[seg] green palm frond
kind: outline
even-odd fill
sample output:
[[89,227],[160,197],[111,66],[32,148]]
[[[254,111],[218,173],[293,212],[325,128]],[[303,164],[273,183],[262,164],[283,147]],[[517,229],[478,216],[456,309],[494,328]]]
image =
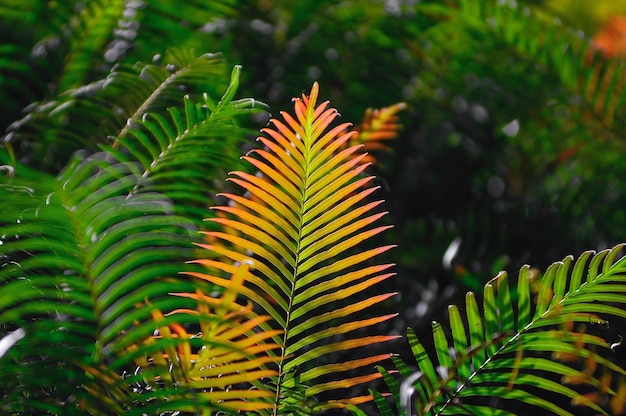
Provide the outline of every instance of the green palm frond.
[[[33,106],[25,116],[10,126],[5,137],[11,143],[21,160],[32,165],[45,166],[54,171],[59,163],[64,163],[72,152],[79,149],[97,149],[97,146],[111,145],[115,148],[119,146],[119,139],[127,136],[147,113],[166,115],[166,108],[179,106],[185,96],[200,96],[205,93],[214,96],[228,85],[224,62],[219,56],[206,54],[197,57],[193,51],[171,50],[156,64],[119,65],[112,70],[106,78],[67,92],[58,96],[52,101]],[[112,138],[118,138],[111,143]]]
[[234,2],[230,0],[207,1],[190,1],[183,4],[169,0],[163,1],[130,2],[123,0],[99,0],[86,3],[70,1],[59,4],[53,3],[44,5],[35,1],[25,1],[21,2],[5,1],[0,5],[0,20],[9,22],[12,29],[28,34],[24,39],[34,43],[26,47],[30,50],[41,41],[41,46],[48,45],[48,53],[59,53],[65,58],[51,75],[54,82],[52,93],[56,94],[71,90],[99,78],[102,70],[106,70],[113,64],[123,62],[132,48],[133,60],[150,60],[155,53],[162,53],[162,40],[167,38],[170,45],[183,45],[192,35],[194,31],[213,19],[234,14]]
[[[79,2],[74,1],[45,3],[34,1],[15,2],[8,0],[0,3],[0,36],[4,40],[0,50],[0,93],[5,99],[0,106],[0,128],[4,141],[11,139],[18,154],[23,153],[24,160],[37,167],[45,159],[49,171],[55,173],[60,170],[74,150],[104,143],[108,136],[116,136],[120,127],[128,122],[130,126],[145,113],[159,111],[178,103],[184,94],[217,94],[227,83],[227,73],[219,59],[205,54],[214,50],[215,46],[200,43],[187,45],[190,39],[198,40],[197,29],[215,18],[222,18],[236,13],[231,0],[185,2],[161,1],[133,2],[124,0]],[[179,49],[168,52],[162,43],[164,38]],[[136,63],[154,61],[154,65],[139,65]],[[154,88],[154,83],[162,84],[160,88]],[[200,52],[194,55],[193,46]]]
[[[4,332],[20,328],[26,336],[9,351],[2,366],[6,374],[15,371],[15,378],[28,377],[8,392],[7,404],[35,408],[45,402],[62,414],[71,397],[89,403],[90,395],[78,386],[92,386],[83,368],[96,368],[124,349],[136,332],[150,329],[135,324],[151,319],[150,312],[141,306],[148,297],[157,306],[165,310],[172,307],[167,295],[174,287],[184,288],[189,286],[166,278],[179,270],[178,262],[191,258],[190,246],[195,227],[185,219],[175,215],[172,203],[161,195],[150,193],[128,196],[138,178],[130,164],[108,164],[101,153],[69,167],[58,179],[35,175],[29,180],[24,169],[19,169],[19,183],[4,184],[0,189],[3,200],[13,202],[10,206],[3,206],[2,247],[3,266],[0,272],[2,291],[0,298],[0,327]],[[24,392],[19,384],[28,385],[32,390],[31,377],[41,390]]]
[[[268,328],[277,327],[283,334],[272,339],[282,348],[277,364],[277,376],[272,378],[273,393],[271,414],[308,414],[313,411],[359,403],[372,398],[358,397],[316,403],[311,400],[318,394],[348,388],[378,378],[380,374],[344,375],[349,372],[369,367],[386,358],[389,354],[367,356],[366,346],[397,338],[393,336],[367,335],[367,328],[393,317],[389,315],[365,318],[368,309],[393,295],[358,296],[362,292],[393,275],[387,272],[391,264],[377,265],[370,259],[392,247],[386,246],[360,251],[355,250],[364,241],[385,230],[388,226],[372,226],[385,214],[374,212],[380,201],[365,203],[366,198],[376,189],[366,186],[373,178],[360,176],[367,165],[359,164],[362,157],[352,158],[359,145],[337,152],[352,135],[345,132],[347,124],[330,127],[338,114],[326,102],[318,105],[318,85],[314,84],[310,96],[295,100],[295,116],[281,112],[284,121],[272,120],[273,128],[263,129],[267,136],[257,139],[266,147],[252,152],[243,158],[261,172],[261,177],[237,171],[229,179],[249,193],[248,198],[226,193],[233,205],[214,208],[227,215],[210,220],[236,232],[211,231],[205,234],[214,243],[203,246],[226,259],[222,261],[209,259],[196,261],[209,268],[209,272],[191,275],[225,287],[229,281],[220,276],[232,274],[236,263],[253,262],[254,270],[241,293],[273,318]],[[331,352],[352,351],[354,359],[344,362],[332,362]]]
[[[216,95],[227,87],[227,73],[225,69],[224,60],[217,54],[203,54],[199,56],[192,50],[173,49],[167,51],[164,57],[160,58],[157,63],[142,65],[119,65],[106,77],[104,90],[106,95],[98,100],[108,103],[117,102],[120,109],[116,109],[125,125],[118,137],[124,137],[129,129],[147,113],[162,113],[166,109],[179,104],[184,94],[198,97],[203,94]],[[133,91],[135,94],[124,96],[123,91]],[[236,85],[232,85],[231,89],[236,89]]]
[[[206,214],[206,207],[210,202],[209,195],[215,192],[214,183],[206,179],[221,177],[224,173],[222,166],[233,166],[237,164],[238,147],[248,130],[241,128],[236,124],[236,120],[243,115],[261,111],[266,107],[253,99],[232,100],[239,82],[240,67],[236,66],[232,72],[231,83],[219,102],[215,102],[205,93],[201,104],[196,104],[188,97],[184,97],[184,113],[175,107],[168,109],[168,118],[155,112],[143,117],[136,128],[130,129],[127,135],[125,127],[109,150],[121,161],[138,161],[141,166],[140,179],[131,193],[154,192],[161,193],[174,200],[178,213],[200,225]],[[182,184],[181,178],[186,178]]]
[[[550,414],[573,415],[561,403],[572,402],[592,409],[599,414],[609,414],[602,406],[603,400],[589,398],[576,389],[576,384],[584,384],[615,398],[622,387],[608,386],[602,380],[604,371],[624,377],[626,370],[604,357],[612,341],[605,339],[601,327],[607,325],[611,318],[626,318],[626,257],[617,260],[621,245],[598,253],[586,252],[576,261],[570,256],[548,268],[544,276],[539,280],[527,265],[520,270],[516,291],[510,290],[507,274],[503,272],[485,285],[483,307],[479,307],[474,294],[470,292],[466,295],[465,313],[455,306],[449,307],[449,326],[451,334],[438,323],[433,323],[435,359],[431,358],[413,332],[409,331],[409,342],[419,370],[413,373],[406,364],[396,358],[396,366],[405,379],[402,387],[384,371],[402,414],[410,414],[412,405],[407,405],[404,399],[410,398],[419,414],[466,414],[470,415],[519,414],[515,409],[522,405],[522,414],[536,409]],[[499,397],[501,410],[485,405],[485,397]],[[389,406],[380,400],[380,408],[389,411]],[[561,396],[565,401],[554,400],[554,395]],[[589,332],[580,324],[589,326]],[[553,399],[546,399],[548,392]]]
[[[206,95],[202,106],[187,100],[184,113],[170,109],[170,120],[155,115],[139,124],[147,133],[131,131],[116,150],[88,155],[80,151],[57,177],[45,175],[19,163],[6,145],[1,154],[3,165],[0,199],[11,203],[0,205],[0,338],[24,335],[2,354],[2,412],[47,410],[54,414],[102,414],[108,410],[119,414],[131,407],[144,408],[149,405],[160,409],[166,400],[170,406],[180,387],[176,385],[157,398],[148,390],[137,390],[125,375],[137,365],[128,350],[163,325],[154,318],[154,310],[165,313],[190,306],[194,301],[169,293],[213,290],[205,283],[176,277],[181,270],[199,270],[197,266],[183,264],[195,257],[192,243],[197,239],[198,224],[178,213],[189,213],[199,203],[195,193],[208,194],[217,171],[230,161],[221,138],[234,142],[243,135],[233,118],[252,109],[251,100],[232,100],[237,86],[238,68],[233,72],[233,83],[217,104]],[[173,170],[190,177],[187,187],[175,185]],[[192,180],[191,175],[201,176],[204,182]],[[185,163],[194,168],[182,168]]]
[[122,17],[127,3],[123,0],[109,0],[107,1],[94,1],[87,3],[76,12],[75,19],[71,20],[64,26],[73,36],[68,38],[69,49],[56,86],[56,91],[63,92],[84,84],[89,80],[89,72],[95,70],[94,64],[108,60],[104,48],[115,38],[114,31]]

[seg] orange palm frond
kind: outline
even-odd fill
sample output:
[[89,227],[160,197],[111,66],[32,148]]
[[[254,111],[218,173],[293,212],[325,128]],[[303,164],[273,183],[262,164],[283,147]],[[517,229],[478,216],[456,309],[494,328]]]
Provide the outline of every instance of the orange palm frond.
[[[368,108],[365,113],[363,121],[360,126],[356,129],[357,134],[354,135],[349,142],[349,146],[363,144],[363,149],[356,154],[359,154],[375,151],[388,151],[392,150],[383,142],[394,139],[398,136],[398,132],[401,127],[399,122],[398,113],[406,108],[406,103],[401,102],[388,107],[377,109]],[[361,162],[366,163],[377,163],[376,158],[368,153]]]
[[[347,131],[348,123],[331,126],[339,114],[325,102],[318,105],[319,86],[315,83],[309,96],[294,100],[294,115],[282,112],[282,120],[272,120],[272,127],[263,130],[266,136],[258,139],[264,147],[251,152],[242,158],[259,170],[260,175],[232,172],[229,180],[240,186],[248,197],[225,194],[234,204],[213,208],[224,215],[207,220],[236,232],[210,231],[205,234],[212,243],[201,245],[228,260],[224,261],[205,259],[196,262],[207,267],[207,272],[193,275],[226,288],[231,282],[222,276],[231,274],[238,263],[251,262],[255,265],[240,292],[273,319],[262,326],[266,329],[277,328],[282,331],[271,339],[281,347],[276,361],[277,375],[271,377],[272,410],[262,414],[309,413],[314,405],[316,409],[345,406],[368,400],[360,397],[318,402],[311,398],[319,393],[347,389],[379,377],[373,366],[390,355],[386,353],[368,357],[366,347],[397,338],[393,336],[362,334],[381,322],[390,319],[393,315],[376,316],[367,312],[395,294],[390,293],[367,297],[360,294],[395,274],[388,271],[392,264],[376,264],[373,259],[393,246],[360,249],[367,240],[390,227],[376,224],[386,213],[377,210],[382,201],[365,202],[375,188],[369,186],[372,176],[363,176],[365,154],[355,156],[362,146],[346,146],[355,133]],[[343,362],[333,361],[336,352],[348,352],[353,359]]]
[[[388,152],[392,150],[382,142],[388,141],[396,138],[401,127],[399,120],[398,113],[406,108],[406,103],[401,102],[388,107],[377,109],[370,108],[366,109],[362,123],[354,130],[350,139],[339,148],[340,151],[352,146],[363,145],[352,153],[352,158],[361,157],[361,163],[366,163],[377,164],[377,159],[368,152],[377,151],[384,151]],[[253,193],[247,192],[242,198],[252,199],[257,203],[263,204],[263,200],[255,197]],[[245,209],[235,200],[231,200],[229,204],[229,209]],[[210,245],[221,244],[219,240],[208,234],[207,241]],[[224,226],[224,232],[231,234],[237,234],[236,230]],[[226,218],[227,214],[223,211],[217,211],[216,217]],[[256,174],[259,177],[263,177],[262,171],[258,170]]]
[[[177,309],[166,315],[155,309],[152,314],[158,329],[158,335],[144,340],[143,346],[154,352],[148,356],[139,356],[135,360],[145,374],[155,374],[152,388],[157,392],[160,383],[170,389],[177,388],[193,399],[188,407],[176,408],[181,411],[198,412],[198,405],[204,410],[218,410],[255,411],[271,407],[272,392],[260,388],[263,379],[277,376],[276,370],[268,368],[268,364],[279,360],[274,350],[280,346],[271,342],[271,338],[281,335],[281,330],[261,330],[260,326],[270,319],[254,312],[251,305],[241,305],[236,301],[249,274],[249,264],[245,263],[233,269],[233,275],[227,282],[220,298],[212,298],[199,291],[195,293],[175,293],[171,295],[193,299],[197,305],[197,309]],[[197,335],[192,335],[179,323],[186,321],[199,331]]]

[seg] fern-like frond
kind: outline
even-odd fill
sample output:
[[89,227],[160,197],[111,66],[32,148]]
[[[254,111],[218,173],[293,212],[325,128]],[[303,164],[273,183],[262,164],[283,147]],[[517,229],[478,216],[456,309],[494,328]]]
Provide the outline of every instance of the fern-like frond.
[[[217,104],[206,94],[201,105],[185,99],[185,112],[170,108],[169,118],[156,114],[143,117],[120,140],[117,148],[87,156],[82,151],[76,154],[60,175],[54,177],[32,171],[19,161],[19,155],[8,141],[0,152],[1,170],[0,199],[11,202],[0,206],[0,339],[15,333],[24,335],[1,355],[3,368],[9,375],[1,388],[5,411],[46,408],[57,414],[102,413],[106,408],[121,414],[134,403],[145,409],[148,401],[160,410],[165,401],[172,407],[175,397],[189,398],[176,383],[157,398],[147,390],[138,390],[129,382],[128,371],[136,365],[127,351],[161,327],[152,314],[188,307],[191,299],[171,297],[170,292],[193,291],[194,283],[176,276],[182,270],[200,270],[196,265],[180,266],[195,257],[193,245],[200,222],[199,207],[204,206],[218,172],[236,158],[224,150],[224,138],[234,147],[245,132],[236,125],[235,117],[261,107],[250,100],[233,100],[240,70],[236,67],[230,86]],[[213,289],[203,282],[197,288],[205,293]],[[161,91],[171,88],[165,82]]]
[[[393,315],[366,317],[368,309],[391,297],[392,293],[358,298],[360,294],[394,274],[387,271],[391,264],[377,265],[371,259],[392,246],[359,250],[363,242],[389,227],[374,225],[385,213],[375,211],[382,201],[366,202],[366,198],[376,189],[368,186],[372,178],[361,176],[366,166],[360,163],[363,156],[352,158],[360,147],[354,146],[340,150],[353,133],[345,133],[347,123],[331,126],[338,114],[325,102],[318,105],[318,85],[314,84],[311,94],[295,100],[294,115],[282,112],[283,121],[272,119],[273,127],[264,129],[265,136],[258,139],[266,148],[251,151],[244,159],[261,172],[261,177],[237,171],[228,179],[248,192],[250,199],[225,193],[237,205],[214,208],[229,215],[209,220],[235,230],[235,235],[219,231],[206,232],[207,236],[221,243],[202,245],[229,261],[197,260],[210,271],[193,275],[224,287],[229,283],[223,276],[232,274],[238,262],[253,261],[254,269],[241,293],[273,318],[268,327],[274,326],[282,330],[282,335],[273,338],[282,350],[276,364],[278,376],[272,378],[273,394],[271,414],[294,413],[298,414],[360,402],[370,398],[351,398],[313,404],[312,396],[351,387],[378,378],[379,374],[354,375],[350,373],[373,365],[390,356],[386,354],[369,356],[361,351],[366,347],[397,337],[368,334],[368,329]],[[334,353],[342,351],[353,353],[355,359],[343,362],[329,361]]]
[[[507,274],[503,272],[485,285],[483,307],[479,307],[474,293],[467,293],[464,315],[456,306],[449,307],[449,324],[451,335],[438,323],[433,324],[435,359],[430,356],[413,332],[409,331],[409,342],[418,366],[418,372],[410,375],[402,362],[396,362],[398,370],[406,376],[404,390],[395,388],[397,398],[409,394],[419,414],[512,414],[506,403],[517,402],[523,404],[526,413],[534,408],[550,414],[572,415],[555,395],[580,406],[585,406],[600,414],[608,414],[599,400],[593,400],[574,388],[574,380],[604,392],[610,397],[619,396],[620,386],[607,386],[595,369],[623,376],[626,370],[613,363],[601,353],[609,349],[610,343],[600,331],[588,332],[577,326],[583,324],[591,327],[607,325],[611,317],[626,318],[626,258],[616,261],[622,245],[599,253],[586,252],[575,262],[571,256],[551,266],[540,280],[536,280],[527,265],[520,270],[516,292],[510,290]],[[498,397],[504,400],[499,406],[504,410],[495,410],[479,400],[485,397]],[[398,407],[410,412],[410,408],[399,400]]]
[[[42,389],[25,394],[20,388],[21,382],[6,390],[8,402],[20,408],[36,408],[49,401],[50,408],[58,407],[57,413],[65,413],[64,407],[73,405],[62,399],[74,397],[90,404],[94,398],[84,390],[94,383],[86,369],[100,369],[101,375],[120,368],[102,367],[131,345],[136,337],[145,337],[154,330],[140,323],[152,321],[149,309],[142,307],[147,298],[159,309],[169,311],[173,306],[169,291],[190,288],[191,284],[171,279],[180,269],[179,263],[192,257],[191,243],[196,229],[192,223],[177,215],[170,200],[155,192],[130,195],[139,178],[135,167],[127,163],[108,164],[104,153],[73,162],[59,178],[46,178],[40,174],[30,176],[25,167],[18,167],[16,176],[0,186],[1,199],[12,202],[0,211],[2,233],[0,279],[2,290],[0,297],[0,326],[3,334],[20,328],[26,334],[3,358],[3,370],[20,379],[19,373],[36,380]],[[126,401],[125,396],[110,399],[122,407]],[[28,381],[29,390],[35,386]]]
[[[54,95],[71,90],[100,78],[102,69],[107,70],[114,64],[122,62],[147,61],[157,52],[163,53],[162,45],[163,39],[168,39],[169,44],[183,46],[188,39],[193,37],[194,32],[213,19],[234,14],[235,10],[233,0],[199,1],[190,1],[183,4],[168,0],[162,1],[131,2],[122,0],[99,0],[86,3],[71,0],[60,4],[39,4],[35,1],[5,2],[0,6],[0,19],[25,36],[24,40],[34,42],[25,49],[31,50],[36,46],[41,51],[60,54],[64,58],[51,74],[51,91]],[[126,61],[131,50],[133,57]]]
[[398,103],[391,106],[378,109],[368,108],[365,113],[364,118],[360,126],[356,130],[356,134],[353,135],[348,144],[350,146],[362,144],[364,148],[355,155],[366,153],[361,163],[376,163],[376,158],[368,152],[375,151],[388,151],[392,150],[383,142],[395,139],[401,126],[399,122],[398,113],[406,108],[406,103]]
[[215,97],[227,87],[227,73],[222,59],[218,56],[206,54],[198,56],[192,51],[171,50],[156,64],[117,65],[105,78],[69,91],[41,104],[32,106],[23,118],[13,123],[6,132],[5,141],[10,141],[21,160],[32,165],[42,166],[54,171],[64,164],[73,151],[80,149],[96,150],[98,146],[109,145],[117,149],[120,145],[119,140],[127,136],[131,130],[136,129],[144,116],[149,113],[167,116],[167,108],[180,106],[185,96],[197,97],[204,93]]
[[[207,297],[199,290],[195,293],[176,293],[172,295],[193,299],[197,304],[195,309],[176,309],[165,316],[158,310],[153,310],[153,317],[158,326],[158,336],[144,339],[141,344],[128,349],[133,356],[135,350],[142,354],[135,359],[141,370],[136,377],[141,382],[150,382],[150,391],[157,396],[162,389],[167,396],[173,391],[181,392],[176,398],[179,403],[175,410],[204,414],[219,410],[252,412],[272,407],[269,401],[263,399],[272,397],[272,392],[262,388],[263,379],[277,376],[276,370],[267,368],[268,364],[276,362],[280,357],[269,353],[280,346],[268,340],[280,334],[280,330],[261,330],[260,325],[269,320],[269,316],[259,316],[253,312],[251,304],[241,305],[236,300],[245,280],[249,275],[248,264],[242,264],[235,271],[220,298]],[[188,333],[184,326],[192,326],[200,331],[196,336]],[[180,399],[188,399],[193,405],[186,404]]]
[[594,48],[589,39],[560,24],[537,15],[528,9],[519,5],[486,1],[460,0],[461,12],[453,18],[459,18],[473,27],[492,34],[518,50],[523,55],[529,57],[554,72],[568,89],[579,94],[585,102],[589,114],[598,121],[616,133],[623,131],[626,121],[621,110],[626,99],[626,86],[623,75],[623,61],[602,59],[597,53],[594,57]]
[[109,0],[107,1],[93,1],[86,4],[78,11],[75,19],[69,21],[65,29],[69,29],[79,36],[71,36],[69,40],[69,52],[66,57],[56,88],[57,92],[63,92],[84,84],[89,81],[88,72],[94,70],[94,64],[107,60],[104,53],[100,59],[93,59],[95,54],[102,54],[106,45],[114,39],[114,32],[125,11],[127,2],[123,0]]
[[188,97],[184,97],[184,112],[175,107],[169,108],[168,117],[155,113],[147,114],[136,127],[127,131],[125,127],[112,146],[107,149],[121,161],[135,161],[141,164],[140,179],[130,193],[158,192],[163,194],[174,201],[178,213],[200,225],[206,213],[206,207],[210,202],[207,195],[215,193],[213,181],[206,179],[222,177],[225,173],[222,167],[237,165],[238,147],[248,130],[239,127],[236,123],[240,116],[264,110],[265,105],[252,99],[233,100],[239,81],[240,67],[236,66],[232,72],[231,83],[219,101],[215,102],[206,92],[200,104],[196,104]]

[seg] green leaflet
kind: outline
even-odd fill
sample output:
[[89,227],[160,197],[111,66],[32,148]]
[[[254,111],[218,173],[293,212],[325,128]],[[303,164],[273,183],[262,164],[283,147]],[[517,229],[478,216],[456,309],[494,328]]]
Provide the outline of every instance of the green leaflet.
[[[431,359],[420,342],[409,331],[409,342],[421,373],[414,381],[413,401],[418,414],[491,414],[492,409],[473,405],[478,398],[495,397],[518,402],[558,415],[576,414],[558,405],[556,400],[546,400],[544,394],[557,394],[601,414],[609,414],[600,402],[582,395],[576,385],[583,383],[599,390],[608,397],[617,395],[597,373],[588,369],[598,367],[619,377],[626,375],[626,370],[601,354],[609,349],[609,341],[603,337],[602,327],[614,316],[626,318],[626,270],[623,259],[617,259],[623,245],[598,253],[584,252],[575,263],[571,256],[550,266],[542,278],[529,284],[530,269],[526,265],[519,271],[517,287],[517,302],[513,302],[506,273],[501,273],[485,285],[483,312],[478,309],[472,293],[468,293],[465,316],[454,305],[449,308],[452,336],[450,340],[440,323],[433,323],[433,333],[436,361]],[[584,328],[576,327],[577,323],[586,323],[590,334]],[[394,384],[390,383],[391,391],[397,395]],[[465,325],[470,327],[469,335],[465,330]],[[509,414],[504,406],[503,414]],[[449,383],[456,378],[457,384]]]

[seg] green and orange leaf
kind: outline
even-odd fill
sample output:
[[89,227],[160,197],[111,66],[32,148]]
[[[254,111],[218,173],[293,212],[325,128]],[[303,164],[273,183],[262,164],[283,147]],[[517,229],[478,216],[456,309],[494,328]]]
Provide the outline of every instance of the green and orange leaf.
[[[395,339],[393,335],[363,335],[364,330],[392,318],[389,314],[380,316],[370,313],[372,307],[390,298],[394,293],[366,297],[363,292],[394,275],[389,269],[392,264],[376,264],[373,258],[393,247],[366,247],[368,240],[387,229],[389,225],[376,225],[386,213],[378,211],[381,201],[371,201],[370,196],[376,190],[370,184],[373,177],[362,175],[368,164],[362,162],[369,156],[361,151],[362,145],[348,145],[355,135],[348,123],[334,124],[338,114],[326,101],[318,105],[319,86],[315,83],[310,94],[294,100],[294,114],[282,113],[282,121],[274,119],[258,140],[265,148],[251,151],[244,159],[259,171],[259,176],[237,171],[231,173],[229,180],[243,189],[245,197],[230,193],[224,194],[232,204],[214,208],[220,215],[207,221],[234,232],[206,231],[208,243],[201,246],[218,255],[212,259],[198,260],[208,271],[193,275],[226,288],[229,284],[228,275],[242,262],[251,262],[254,266],[239,293],[273,318],[262,325],[265,330],[280,329],[271,339],[281,347],[276,362],[277,375],[271,377],[273,415],[297,410],[309,413],[312,405],[317,410],[360,403],[372,398],[359,397],[320,402],[311,399],[318,393],[348,389],[380,377],[373,365],[388,358],[389,354],[368,355],[365,347]],[[376,117],[395,123],[394,115],[399,107]],[[335,357],[346,351],[352,359],[343,361]],[[387,133],[380,133],[376,140],[385,138]]]
[[[384,143],[396,138],[401,127],[399,120],[398,113],[406,108],[406,103],[401,102],[390,106],[378,109],[368,108],[365,113],[362,123],[356,130],[357,134],[354,135],[349,142],[350,146],[362,144],[363,146],[356,154],[361,154],[374,151],[384,151],[388,152],[392,150]],[[377,159],[369,153],[364,157],[363,162],[377,163]]]
[[[279,359],[276,352],[279,346],[270,339],[281,334],[281,330],[264,330],[260,328],[271,317],[255,314],[251,304],[243,305],[237,302],[246,279],[250,274],[248,264],[244,263],[234,269],[233,275],[224,285],[225,289],[219,298],[208,297],[199,290],[195,293],[173,293],[174,296],[193,299],[197,305],[197,309],[177,309],[165,315],[155,308],[152,313],[154,321],[158,327],[158,335],[144,340],[142,348],[135,347],[130,350],[146,351],[145,346],[155,346],[148,349],[155,352],[147,356],[138,356],[135,361],[141,369],[145,379],[152,380],[152,388],[158,391],[158,382],[170,389],[175,387],[202,405],[203,414],[215,410],[255,411],[271,408],[272,392],[262,388],[262,380],[277,376],[276,370],[268,367]],[[198,335],[190,335],[180,322],[186,322],[199,330]],[[198,411],[194,406],[177,410]],[[154,378],[146,378],[146,374],[155,374]]]

